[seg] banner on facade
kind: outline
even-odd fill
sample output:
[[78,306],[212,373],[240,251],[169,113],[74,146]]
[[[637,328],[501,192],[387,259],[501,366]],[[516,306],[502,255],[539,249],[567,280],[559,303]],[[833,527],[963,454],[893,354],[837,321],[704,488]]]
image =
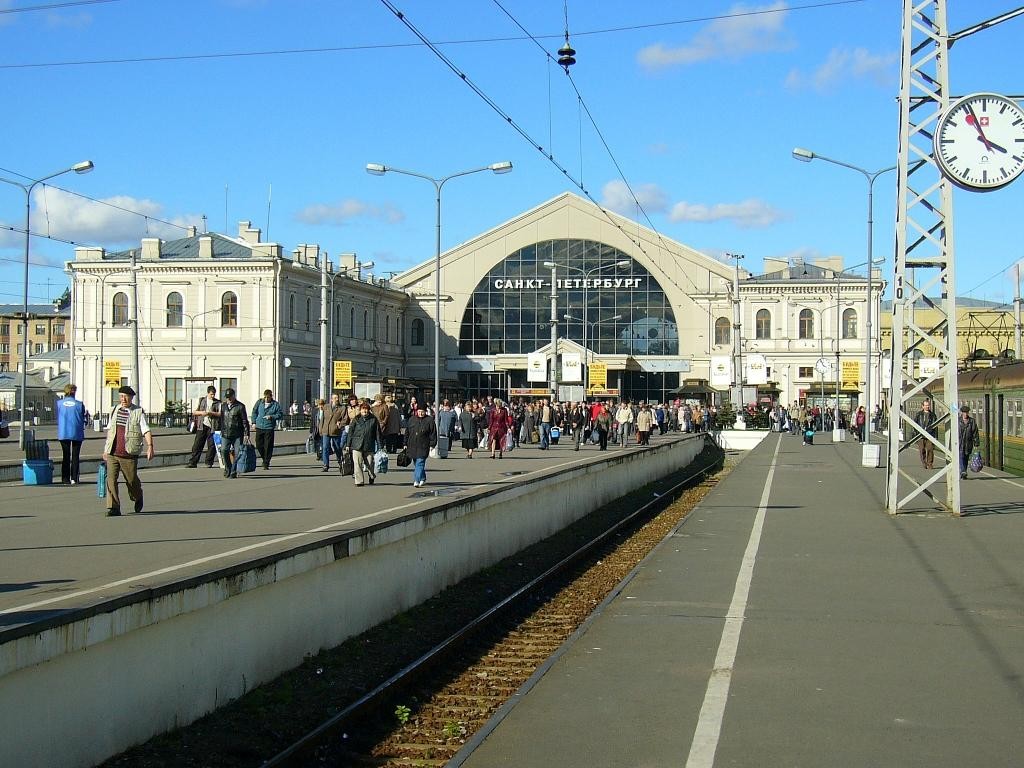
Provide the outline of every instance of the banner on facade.
[[919,373],[922,378],[925,377],[935,376],[939,373],[941,362],[941,358],[936,357],[932,358],[927,358],[923,357],[918,360],[919,368]]
[[338,390],[352,390],[352,361],[334,361],[333,380],[333,389]]
[[889,390],[891,386],[892,376],[892,359],[889,357],[882,357],[881,364],[881,388],[884,390]]
[[533,352],[527,354],[527,382],[547,382],[547,360],[545,354]]
[[861,381],[861,361],[841,360],[840,372],[841,388],[845,390],[853,390],[858,389]]
[[592,392],[596,390],[607,390],[607,364],[594,362],[589,365],[589,387]]
[[745,382],[749,385],[763,385],[767,383],[767,367],[765,357],[760,354],[750,354],[745,357],[746,365]]
[[730,356],[712,355],[710,361],[710,386],[717,389],[724,389],[729,387],[732,382],[732,362]]
[[104,388],[119,388],[121,385],[121,365],[120,361],[112,360],[105,360],[103,366]]
[[561,381],[568,383],[573,383],[582,382],[582,366],[580,353],[563,353],[561,357],[562,359],[562,370]]
[[550,397],[551,391],[546,388],[510,388],[508,391],[510,397],[524,396],[531,397]]

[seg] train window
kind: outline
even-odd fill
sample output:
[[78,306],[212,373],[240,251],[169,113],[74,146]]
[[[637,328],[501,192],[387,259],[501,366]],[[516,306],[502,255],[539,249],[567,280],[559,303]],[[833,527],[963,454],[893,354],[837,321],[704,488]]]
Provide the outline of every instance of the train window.
[[1024,408],[1022,408],[1022,400],[1018,400],[1014,402],[1016,407],[1015,430],[1014,434],[1018,437],[1024,437]]

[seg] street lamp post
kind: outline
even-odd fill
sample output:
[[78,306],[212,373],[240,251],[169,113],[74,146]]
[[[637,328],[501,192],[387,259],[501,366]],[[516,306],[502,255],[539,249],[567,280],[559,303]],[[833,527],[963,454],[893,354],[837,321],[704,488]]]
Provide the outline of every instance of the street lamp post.
[[[329,344],[329,356],[326,348],[323,344],[321,350],[321,369],[323,381],[321,388],[322,395],[326,400],[328,394],[333,389],[333,370],[335,330],[334,326],[335,304],[335,282],[339,277],[348,276],[350,270],[372,269],[375,265],[371,260],[351,266],[339,267],[339,271],[329,276],[330,291]],[[326,305],[322,309],[322,315],[328,311]],[[332,382],[330,387],[325,386],[328,379]],[[324,269],[326,269],[326,254],[324,260]],[[327,323],[322,318],[322,323]]]
[[734,307],[733,334],[733,373],[734,383],[733,394],[738,422],[744,420],[743,401],[743,381],[741,333],[742,325],[742,309],[739,294],[739,262],[746,257],[742,254],[727,253],[726,257],[735,260],[735,268],[733,286],[733,303]]
[[29,320],[28,308],[29,288],[29,261],[31,230],[31,193],[36,186],[48,180],[73,171],[78,174],[87,173],[94,168],[93,162],[88,160],[32,181],[26,184],[15,180],[0,177],[0,181],[21,188],[25,194],[25,228],[23,294],[23,340],[22,373],[20,387],[20,417],[21,425],[19,443],[21,449],[25,449],[25,424],[27,389],[28,336]]
[[[824,156],[803,148],[797,147],[792,152],[793,157],[803,162],[810,162],[817,159],[861,173],[867,181],[867,251],[868,281],[866,321],[865,384],[865,397],[866,419],[864,445],[868,446],[871,441],[870,421],[872,410],[871,376],[872,310],[873,301],[872,292],[873,277],[872,270],[875,263],[872,256],[873,252],[873,186],[876,178],[883,173],[896,170],[897,166],[891,166],[872,172],[860,167]],[[869,450],[865,448],[863,454],[866,459]],[[839,297],[837,287],[837,302]]]
[[[570,271],[574,271],[583,275],[583,306],[582,313],[583,337],[582,342],[587,358],[583,379],[584,393],[584,401],[586,401],[587,392],[589,388],[589,349],[587,345],[587,337],[588,289],[590,275],[594,274],[605,269],[613,269],[628,268],[632,263],[628,260],[624,259],[610,264],[600,265],[588,270],[563,264],[561,268]],[[555,264],[551,262],[543,262],[543,266],[555,269]],[[621,315],[617,315],[614,319],[621,319]],[[597,326],[596,322],[588,325]]]
[[584,402],[586,402],[587,388],[589,381],[590,350],[586,345],[586,333],[588,325],[592,329],[590,338],[595,339],[597,335],[596,329],[599,325],[610,322],[615,322],[622,319],[622,314],[617,314],[610,317],[595,321],[589,322],[585,319],[587,312],[583,312],[584,318],[577,318],[568,314],[562,315],[566,321],[579,322],[583,325],[584,345],[585,360],[587,369],[584,373]]
[[487,166],[458,172],[440,178],[436,178],[420,173],[381,164],[371,163],[366,165],[366,171],[372,175],[381,175],[391,172],[427,180],[434,185],[436,193],[436,232],[435,255],[435,306],[434,351],[434,395],[435,425],[440,431],[440,328],[441,322],[440,311],[441,231],[441,193],[443,185],[451,179],[490,170],[497,175],[511,171],[514,165],[509,161],[501,161]]
[[190,378],[194,378],[194,320],[199,317],[214,313],[221,312],[223,308],[217,308],[197,313],[190,313],[182,312],[183,316],[188,318],[190,322],[189,341],[189,361],[188,366]]

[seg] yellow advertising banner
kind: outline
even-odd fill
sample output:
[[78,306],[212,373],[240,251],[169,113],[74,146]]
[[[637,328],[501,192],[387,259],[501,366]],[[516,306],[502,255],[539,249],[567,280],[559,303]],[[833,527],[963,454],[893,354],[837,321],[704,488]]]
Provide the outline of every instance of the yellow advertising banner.
[[840,370],[841,388],[845,390],[850,389],[858,389],[861,381],[861,361],[842,360]]
[[348,390],[352,389],[352,361],[334,361],[333,381],[333,389]]
[[607,364],[594,362],[589,365],[589,386],[591,390],[607,390]]
[[119,388],[121,385],[121,365],[120,361],[112,360],[105,360],[103,367],[104,388]]

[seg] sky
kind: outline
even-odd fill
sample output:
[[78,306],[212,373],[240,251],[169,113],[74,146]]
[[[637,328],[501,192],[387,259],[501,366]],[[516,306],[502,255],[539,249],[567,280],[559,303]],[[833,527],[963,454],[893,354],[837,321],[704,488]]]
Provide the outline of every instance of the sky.
[[[366,163],[380,163],[437,178],[507,160],[515,166],[509,174],[478,173],[450,180],[442,190],[442,248],[453,247],[566,191],[582,194],[714,258],[742,252],[745,268],[759,274],[763,258],[844,257],[847,267],[866,261],[867,184],[862,174],[824,162],[799,163],[790,154],[797,145],[873,172],[897,163],[901,9],[899,0],[710,0],[610,2],[503,0],[0,0],[0,90],[7,108],[0,129],[0,178],[34,180],[87,159],[96,163],[91,174],[65,174],[32,193],[32,233],[30,268],[30,302],[55,299],[68,283],[61,265],[74,257],[74,243],[116,250],[137,245],[142,237],[180,238],[189,224],[234,236],[245,219],[290,251],[301,243],[318,243],[332,256],[353,251],[381,277],[433,258],[435,201],[430,182],[396,174],[368,175]],[[1006,302],[1014,296],[1013,265],[1024,257],[1018,217],[1024,209],[1024,179],[994,193],[953,193],[958,295]],[[1024,30],[1024,17],[956,43],[950,54],[951,91],[956,95],[979,91],[1024,95],[1017,52]],[[23,229],[25,192],[0,183],[0,303],[21,303],[24,243]],[[888,172],[875,182],[873,256],[886,258],[882,276],[891,276],[897,175]],[[949,30],[956,31],[1013,8],[1012,0],[948,0]],[[577,57],[569,78],[553,60],[567,29]],[[439,49],[447,64],[415,35],[410,24]]]

